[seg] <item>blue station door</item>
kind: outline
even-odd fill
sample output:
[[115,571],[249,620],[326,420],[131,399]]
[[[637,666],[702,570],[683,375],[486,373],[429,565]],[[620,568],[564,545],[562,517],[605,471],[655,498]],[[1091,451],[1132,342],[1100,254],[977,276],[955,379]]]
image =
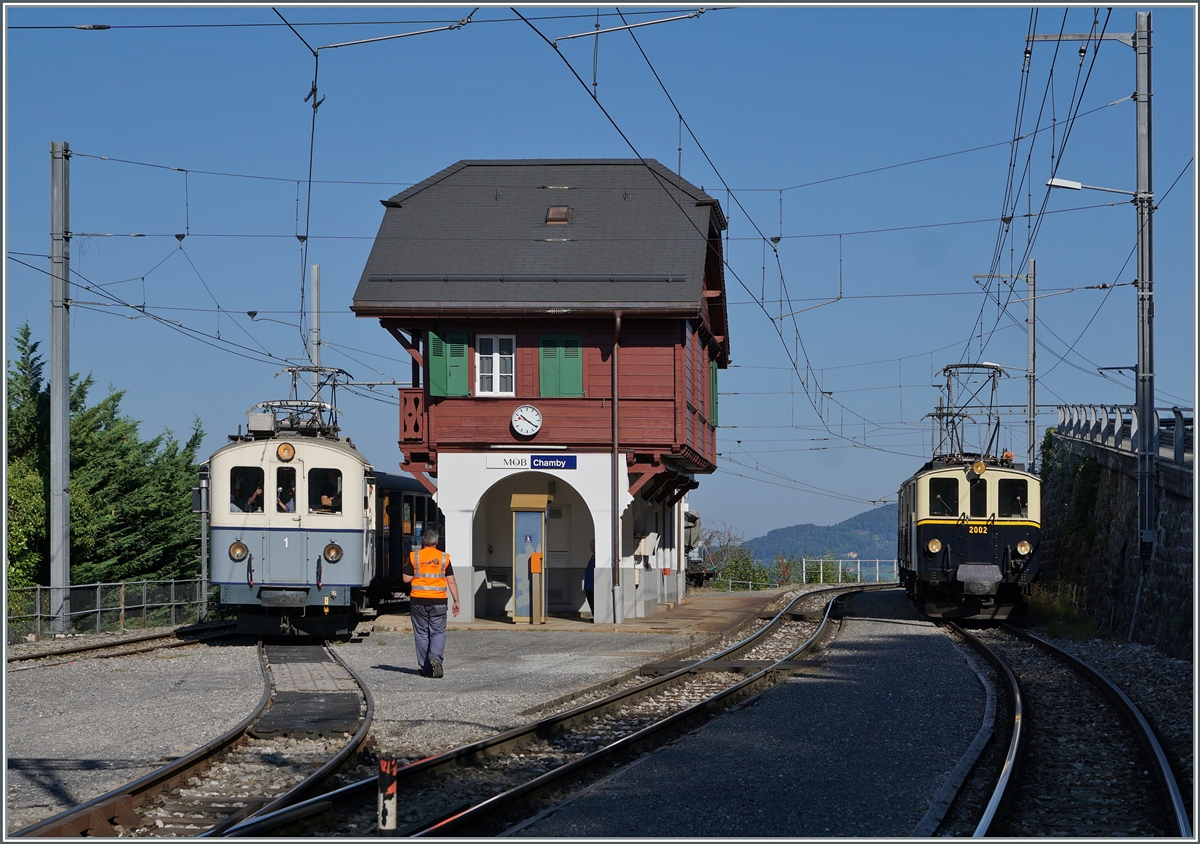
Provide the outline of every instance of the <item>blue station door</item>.
[[545,521],[548,496],[513,494],[511,503],[513,530],[513,621],[541,624],[546,622],[545,531]]

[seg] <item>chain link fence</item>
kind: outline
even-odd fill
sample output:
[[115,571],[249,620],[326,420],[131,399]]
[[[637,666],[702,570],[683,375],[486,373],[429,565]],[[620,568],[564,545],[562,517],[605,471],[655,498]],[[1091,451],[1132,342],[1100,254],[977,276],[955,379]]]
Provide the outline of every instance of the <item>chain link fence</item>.
[[210,599],[216,597],[216,591],[204,596],[200,579],[163,581],[131,581],[74,586],[63,588],[43,586],[9,589],[6,596],[6,641],[10,644],[47,638],[60,634],[66,635],[185,625],[205,620]]

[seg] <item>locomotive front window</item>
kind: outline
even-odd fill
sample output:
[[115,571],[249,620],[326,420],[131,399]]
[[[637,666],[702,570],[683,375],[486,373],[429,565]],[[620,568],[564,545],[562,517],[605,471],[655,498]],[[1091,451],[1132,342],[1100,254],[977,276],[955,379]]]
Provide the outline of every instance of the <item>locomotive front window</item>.
[[986,518],[988,514],[987,509],[987,481],[983,478],[970,479],[970,516],[973,518]]
[[1014,479],[1000,479],[999,484],[999,518],[1028,518],[1028,482],[1024,479],[1018,478]]
[[342,512],[342,476],[340,470],[315,468],[308,471],[309,507],[309,513],[339,514]]
[[242,467],[232,467],[230,474],[230,513],[236,513],[240,512],[261,513],[264,509],[264,470],[260,467]]
[[948,516],[955,517],[959,516],[958,495],[958,479],[954,477],[948,478],[930,478],[929,483],[929,516]]
[[276,511],[281,512],[294,513],[296,509],[296,469],[292,467],[278,467],[276,481]]

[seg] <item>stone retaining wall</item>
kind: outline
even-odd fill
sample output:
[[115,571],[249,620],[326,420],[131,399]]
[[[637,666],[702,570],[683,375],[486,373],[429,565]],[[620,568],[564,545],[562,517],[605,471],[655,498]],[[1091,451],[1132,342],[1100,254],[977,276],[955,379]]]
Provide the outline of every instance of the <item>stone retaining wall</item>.
[[[1154,557],[1144,569],[1138,556],[1137,467],[1134,456],[1065,437],[1050,431],[1043,446],[1041,580],[1075,588],[1086,613],[1106,632],[1124,639],[1132,632],[1132,640],[1155,648],[1170,656],[1192,659],[1194,571],[1193,548],[1193,473],[1189,469],[1160,459],[1157,465],[1157,539]],[[1140,580],[1142,593],[1135,612],[1135,602]]]

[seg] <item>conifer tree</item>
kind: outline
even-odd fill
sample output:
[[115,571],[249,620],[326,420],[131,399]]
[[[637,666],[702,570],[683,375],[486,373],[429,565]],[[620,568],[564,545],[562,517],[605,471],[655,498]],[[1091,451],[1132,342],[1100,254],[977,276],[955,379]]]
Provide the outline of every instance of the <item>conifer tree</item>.
[[[91,408],[86,403],[93,379],[71,376],[70,465],[71,583],[109,582],[132,579],[164,579],[199,576],[198,525],[191,511],[191,489],[197,478],[196,453],[204,436],[198,418],[187,441],[181,445],[169,431],[149,441],[140,441],[138,423],[120,411],[124,391],[114,391]],[[13,587],[49,582],[49,391],[44,379],[44,363],[26,323],[18,329],[15,340],[17,355],[7,372],[8,442],[8,583]]]

